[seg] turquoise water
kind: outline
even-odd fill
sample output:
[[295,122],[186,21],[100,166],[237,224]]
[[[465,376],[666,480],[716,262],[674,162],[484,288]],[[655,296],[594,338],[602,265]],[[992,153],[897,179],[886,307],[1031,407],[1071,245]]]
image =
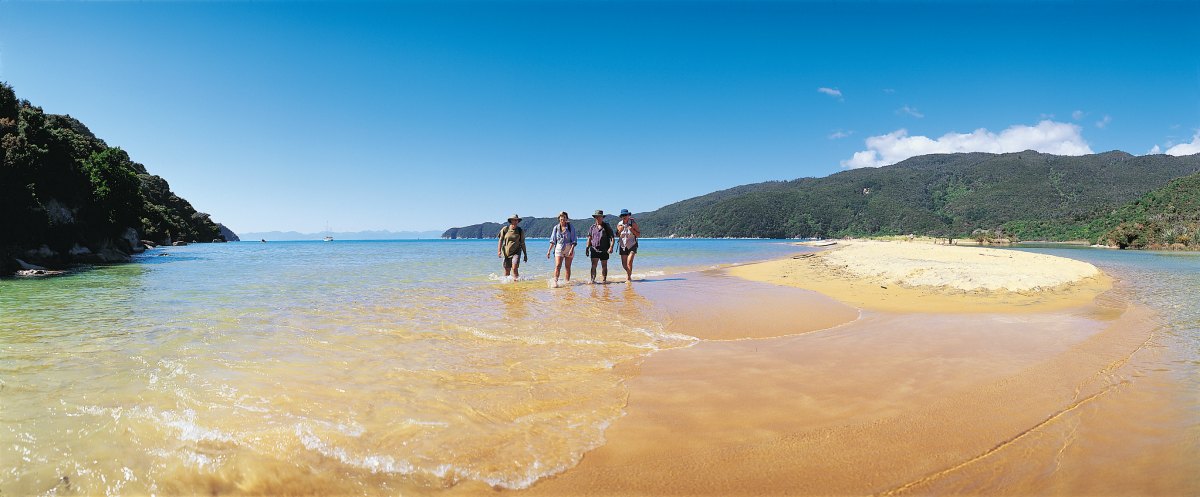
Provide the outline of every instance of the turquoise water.
[[[1180,381],[1192,392],[1200,392],[1200,252],[1182,252],[1130,251],[1067,246],[1034,246],[1017,248],[1021,250],[1071,258],[1092,263],[1121,282],[1117,289],[1123,300],[1155,309],[1160,324],[1154,336],[1155,345],[1168,352],[1162,355],[1160,367]],[[1196,426],[1200,426],[1200,395],[1184,406],[1191,411]],[[1200,448],[1200,438],[1194,442]]]
[[[551,290],[545,282],[553,268],[545,257],[546,240],[530,240],[531,258],[522,268],[523,282],[503,283],[494,241],[426,241],[210,243],[157,249],[136,258],[135,264],[101,267],[60,278],[0,281],[0,456],[0,493],[18,495],[73,491],[83,493],[389,493],[388,489],[434,489],[470,481],[516,489],[574,465],[584,452],[601,444],[605,427],[624,413],[625,391],[617,365],[657,350],[691,345],[695,338],[664,332],[661,316],[637,289],[718,265],[779,257],[800,250],[784,243],[756,240],[644,240],[636,265],[636,284],[579,285]],[[575,281],[586,280],[587,259],[575,261]],[[616,256],[610,262],[610,280],[625,280]]]
[[[233,243],[161,248],[138,257],[135,264],[104,267],[44,280],[0,280],[0,494],[139,494],[248,493],[389,494],[435,490],[469,482],[501,488],[520,488],[575,465],[585,452],[604,443],[604,428],[624,414],[626,373],[620,366],[657,350],[691,346],[697,339],[666,330],[661,311],[642,289],[689,277],[691,271],[783,256],[801,249],[775,240],[643,240],[632,286],[626,286],[618,257],[610,259],[610,284],[547,288],[552,265],[545,257],[546,240],[530,240],[530,261],[522,266],[523,282],[504,283],[494,241],[414,241]],[[1089,261],[1122,280],[1124,298],[1158,309],[1162,322],[1156,342],[1173,353],[1163,355],[1163,367],[1200,392],[1200,254],[1130,252],[1061,248],[1021,248]],[[580,257],[574,265],[575,283],[586,280],[588,262]],[[1200,400],[1189,405],[1198,421]]]

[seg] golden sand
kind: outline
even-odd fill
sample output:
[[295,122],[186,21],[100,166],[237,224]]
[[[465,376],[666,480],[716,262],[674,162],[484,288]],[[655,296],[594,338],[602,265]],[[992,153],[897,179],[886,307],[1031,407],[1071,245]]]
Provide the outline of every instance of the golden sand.
[[874,315],[831,331],[772,339],[713,342],[659,353],[646,360],[629,383],[628,414],[606,432],[607,444],[586,454],[580,466],[540,482],[526,492],[535,495],[822,495],[1101,494],[1174,495],[1200,488],[1185,447],[1153,444],[1184,424],[1161,391],[1170,382],[1138,367],[1154,324],[1145,311],[1096,306],[1068,315],[1028,315],[1015,322],[1010,315]]
[[[521,492],[533,495],[1031,495],[1196,495],[1200,490],[1194,446],[1179,442],[1188,418],[1171,400],[1185,394],[1178,383],[1154,366],[1154,315],[1101,291],[1111,284],[1107,277],[1091,275],[1038,292],[960,292],[919,286],[863,295],[865,286],[847,286],[824,292],[868,309],[920,310],[926,313],[867,312],[857,320],[814,332],[799,315],[822,312],[818,307],[758,306],[756,323],[775,322],[770,332],[749,334],[759,339],[702,342],[688,348],[663,351],[643,360],[629,380],[627,414],[606,430],[606,444],[586,454],[580,465]],[[781,282],[827,269],[804,258],[733,268],[730,273]],[[762,301],[763,293],[726,297],[725,308]],[[687,323],[690,333],[704,334],[724,324],[698,319]],[[775,286],[790,292],[785,297],[812,304],[811,292]],[[786,322],[796,322],[803,333],[787,333]],[[836,283],[840,271],[821,281]]]
[[1044,311],[1085,305],[1112,286],[1112,279],[1090,264],[1074,260],[1024,252],[977,247],[946,246],[915,242],[852,241],[840,243],[830,250],[733,268],[731,274],[748,279],[815,290],[856,307],[881,311],[954,313]]

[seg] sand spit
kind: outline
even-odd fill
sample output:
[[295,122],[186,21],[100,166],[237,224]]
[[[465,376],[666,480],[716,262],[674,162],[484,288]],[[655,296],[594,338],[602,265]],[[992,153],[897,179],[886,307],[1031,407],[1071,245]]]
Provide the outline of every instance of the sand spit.
[[899,312],[998,312],[1051,310],[1084,305],[1112,286],[1111,279],[1091,264],[1070,259],[1026,252],[972,246],[964,247],[914,242],[848,241],[822,252],[733,268],[730,274],[749,279],[815,290],[861,308]]

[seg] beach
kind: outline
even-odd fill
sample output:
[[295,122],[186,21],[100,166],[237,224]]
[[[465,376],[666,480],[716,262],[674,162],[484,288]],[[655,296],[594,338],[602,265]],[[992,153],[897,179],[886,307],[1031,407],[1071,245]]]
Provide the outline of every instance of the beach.
[[[1176,495],[1197,493],[1197,413],[1194,345],[1199,317],[1189,305],[1197,280],[1192,260],[1100,251],[1077,252],[1104,261],[1105,271],[1061,257],[976,247],[934,247],[846,242],[822,251],[770,240],[646,240],[632,285],[617,274],[608,285],[547,285],[553,266],[529,262],[520,282],[502,282],[488,241],[286,243],[175,247],[148,254],[133,264],[98,268],[60,279],[0,281],[1,316],[0,461],[20,461],[0,474],[0,491],[6,494],[415,495],[644,495],[1099,494]],[[907,279],[913,272],[960,282],[959,269],[971,272],[980,289]],[[1014,272],[981,279],[977,264],[1008,263]],[[1043,274],[1045,267],[1067,268],[1024,288],[1015,272]],[[868,299],[853,289],[866,285],[888,292]],[[911,268],[900,275],[879,272],[896,266]]]
[[[1194,423],[1177,401],[1186,398],[1188,388],[1153,366],[1163,353],[1153,345],[1160,322],[1149,309],[1128,304],[1110,277],[1083,261],[1014,251],[895,242],[843,242],[836,249],[728,269],[712,279],[733,276],[775,284],[797,303],[828,297],[862,309],[861,318],[822,330],[777,328],[779,336],[751,340],[705,341],[688,348],[658,352],[644,360],[629,381],[627,414],[606,431],[606,444],[587,454],[577,468],[539,482],[526,493],[540,495],[1020,495],[1053,493],[1067,495],[1193,495],[1200,487],[1196,474],[1196,445],[1180,434],[1195,433]],[[775,322],[803,322],[783,309],[774,312]]]
[[1112,279],[1090,264],[1075,260],[1010,250],[999,250],[974,246],[949,246],[918,242],[844,241],[830,250],[817,254],[802,254],[793,258],[740,267],[732,270],[735,275],[754,280],[815,290],[856,306],[879,311],[949,313],[1035,311],[1061,309],[1085,305],[1112,286]]

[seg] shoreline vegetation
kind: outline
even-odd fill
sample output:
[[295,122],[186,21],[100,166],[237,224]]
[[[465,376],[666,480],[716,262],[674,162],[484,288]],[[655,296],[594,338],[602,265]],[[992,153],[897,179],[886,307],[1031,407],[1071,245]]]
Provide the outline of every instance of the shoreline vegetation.
[[173,192],[165,179],[151,174],[119,147],[111,147],[91,132],[84,124],[68,115],[48,114],[27,100],[18,99],[12,87],[0,81],[0,276],[19,274],[34,276],[54,275],[74,265],[126,262],[149,246],[187,243],[237,241],[237,236]]
[[[972,239],[990,242],[1036,240],[1057,241],[1078,240],[1121,248],[1200,250],[1200,156],[1133,155],[1118,151],[1079,156],[1062,156],[1026,151],[1000,154],[980,153],[933,154],[914,157],[890,166],[843,171],[829,176],[743,185],[680,201],[649,212],[635,213],[646,237],[667,237],[803,239],[915,235],[951,239]],[[481,223],[447,229],[442,238],[494,238],[501,224]],[[549,233],[553,219],[528,217],[525,227],[531,237]]]
[[[1173,401],[1188,394],[1176,378],[1147,366],[1161,354],[1148,347],[1157,324],[1153,312],[1111,296],[1115,281],[1091,264],[1058,257],[1008,250],[916,242],[855,240],[822,251],[712,271],[778,289],[776,295],[735,288],[723,306],[754,308],[757,318],[743,323],[738,335],[754,339],[706,339],[691,347],[661,351],[630,367],[627,413],[605,432],[606,444],[586,454],[579,465],[517,492],[532,495],[835,495],[1008,494],[1067,493],[1187,494],[1200,490],[1190,464],[1193,449],[1170,435],[1173,426],[1187,426],[1186,413]],[[843,301],[867,313],[820,329],[805,325],[807,316],[844,308]],[[1122,432],[1168,440],[1151,450],[1131,449]],[[691,334],[729,325],[698,318],[687,323]],[[805,303],[799,306],[756,304],[777,301]],[[467,485],[463,493],[484,492]]]

